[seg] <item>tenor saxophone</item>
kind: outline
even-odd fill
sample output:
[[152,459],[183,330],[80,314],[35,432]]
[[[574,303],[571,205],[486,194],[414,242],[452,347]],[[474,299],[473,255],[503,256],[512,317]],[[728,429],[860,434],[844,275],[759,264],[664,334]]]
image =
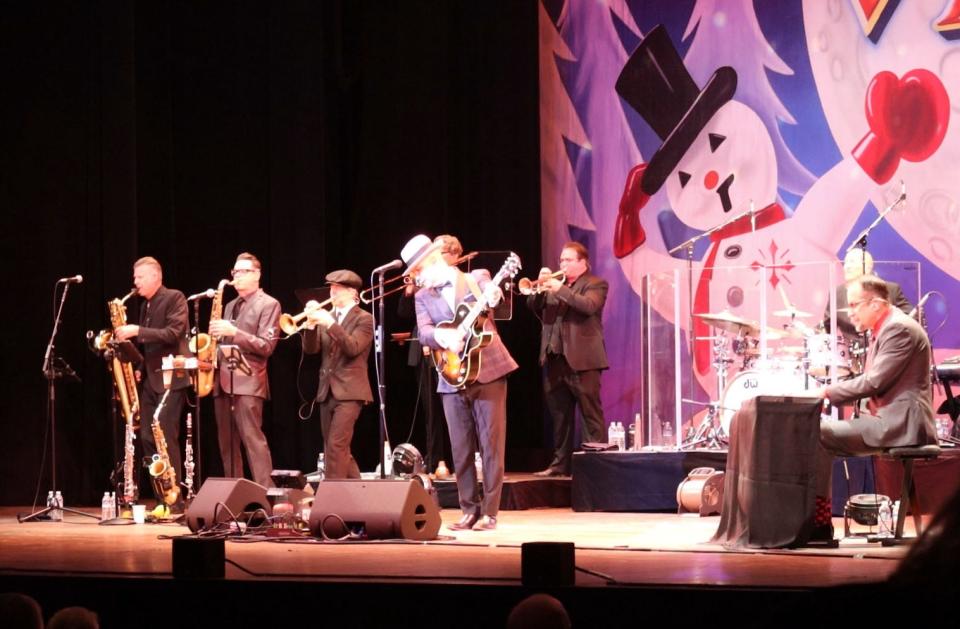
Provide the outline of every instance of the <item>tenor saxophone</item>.
[[[132,363],[124,362],[114,352],[111,362],[111,370],[114,378],[114,382],[125,423],[135,430],[139,429],[140,421],[140,407],[136,381]],[[126,296],[108,301],[108,307],[112,328],[108,330],[102,330],[94,341],[95,348],[100,351],[108,350],[116,329],[126,324],[126,313],[125,302],[138,292],[135,287]]]
[[151,426],[157,452],[153,456],[148,469],[156,496],[169,506],[176,503],[180,495],[180,489],[177,483],[176,472],[171,465],[164,434],[159,421],[159,415],[171,390],[167,389],[160,401],[154,414]]
[[[211,333],[205,334],[199,334],[196,339],[190,338],[190,349],[196,356],[200,365],[197,375],[197,395],[201,397],[208,395],[213,389],[217,363],[217,348],[218,338]],[[222,318],[224,286],[231,284],[230,280],[222,279],[219,283],[212,301],[210,318],[211,322]]]

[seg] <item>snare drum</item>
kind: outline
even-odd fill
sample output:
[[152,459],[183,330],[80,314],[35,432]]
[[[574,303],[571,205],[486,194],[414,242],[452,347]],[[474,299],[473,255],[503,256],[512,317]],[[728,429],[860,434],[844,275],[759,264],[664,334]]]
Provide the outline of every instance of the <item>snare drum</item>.
[[841,336],[836,337],[836,354],[830,344],[833,337],[829,334],[817,334],[809,337],[806,342],[807,348],[807,358],[809,362],[808,373],[813,376],[820,378],[826,378],[830,373],[831,367],[836,367],[835,375],[844,378],[850,376],[853,370],[846,340]]
[[774,369],[770,370],[748,370],[739,372],[730,382],[723,393],[719,415],[723,431],[728,435],[731,421],[734,415],[745,401],[761,395],[796,395],[804,392],[805,378],[802,370],[794,369]]

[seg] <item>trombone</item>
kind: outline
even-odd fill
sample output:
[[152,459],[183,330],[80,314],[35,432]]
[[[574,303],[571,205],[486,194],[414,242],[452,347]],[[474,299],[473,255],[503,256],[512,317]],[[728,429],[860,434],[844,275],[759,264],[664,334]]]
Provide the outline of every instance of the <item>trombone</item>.
[[549,275],[535,280],[531,280],[527,278],[521,278],[517,284],[517,288],[520,294],[525,295],[534,295],[542,292],[544,283],[550,279],[561,279],[564,275],[564,270],[557,270]]
[[329,298],[315,306],[309,307],[297,315],[281,314],[278,324],[282,331],[286,334],[288,338],[296,334],[306,328],[309,322],[306,316],[311,312],[318,310],[332,303],[332,298]]
[[[384,291],[381,295],[377,292],[381,286],[375,285],[360,291],[358,296],[361,302],[366,305],[372,304],[378,300],[399,292],[406,290],[407,286],[414,285],[419,288],[423,285],[419,282],[415,273],[405,273],[383,281]],[[457,258],[451,266],[456,266],[477,256],[479,252],[475,251],[463,255]],[[399,287],[391,285],[400,280],[404,281]],[[386,286],[390,286],[389,290]]]

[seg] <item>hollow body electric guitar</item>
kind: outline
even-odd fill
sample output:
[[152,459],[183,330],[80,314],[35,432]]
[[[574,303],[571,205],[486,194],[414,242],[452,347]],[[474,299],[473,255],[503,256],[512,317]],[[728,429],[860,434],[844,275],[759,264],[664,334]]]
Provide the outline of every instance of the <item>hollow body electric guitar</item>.
[[[453,319],[436,324],[436,329],[455,329],[464,340],[462,348],[458,353],[447,349],[432,350],[432,356],[435,367],[440,377],[450,385],[460,389],[476,381],[480,373],[481,361],[480,351],[493,340],[493,332],[482,329],[486,318],[482,316],[489,306],[485,299],[479,298],[472,304],[462,303],[457,306]],[[520,257],[511,252],[501,268],[491,281],[495,285],[499,285],[504,279],[514,277],[521,267]]]

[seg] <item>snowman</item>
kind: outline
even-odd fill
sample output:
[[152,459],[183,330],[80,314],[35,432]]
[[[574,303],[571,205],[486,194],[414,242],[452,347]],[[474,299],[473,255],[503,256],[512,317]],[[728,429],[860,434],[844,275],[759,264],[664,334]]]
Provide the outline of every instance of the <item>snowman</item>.
[[[812,313],[822,312],[832,288],[822,273],[805,272],[803,263],[833,261],[868,200],[882,198],[891,203],[899,196],[899,185],[889,185],[903,160],[922,162],[935,152],[945,133],[950,102],[938,77],[921,68],[898,75],[879,71],[867,90],[868,119],[863,121],[861,141],[847,150],[844,157],[810,187],[791,215],[777,198],[777,160],[773,143],[758,114],[735,99],[738,75],[732,67],[719,67],[701,88],[695,83],[662,25],[647,34],[625,65],[616,84],[617,92],[649,125],[663,143],[649,160],[631,169],[626,182],[615,229],[614,254],[623,260],[643,252],[648,235],[641,222],[641,212],[652,196],[665,191],[668,209],[656,217],[664,251],[684,242],[686,235],[700,233],[728,224],[700,242],[694,253],[693,312],[698,314],[730,311],[757,321],[760,310],[761,282],[770,296],[789,293],[793,307]],[[694,316],[694,365],[699,382],[709,392],[713,390],[710,340],[711,331],[706,322]],[[646,272],[669,267],[645,254]],[[916,123],[903,124],[904,114]],[[779,305],[768,301],[768,311]]]

